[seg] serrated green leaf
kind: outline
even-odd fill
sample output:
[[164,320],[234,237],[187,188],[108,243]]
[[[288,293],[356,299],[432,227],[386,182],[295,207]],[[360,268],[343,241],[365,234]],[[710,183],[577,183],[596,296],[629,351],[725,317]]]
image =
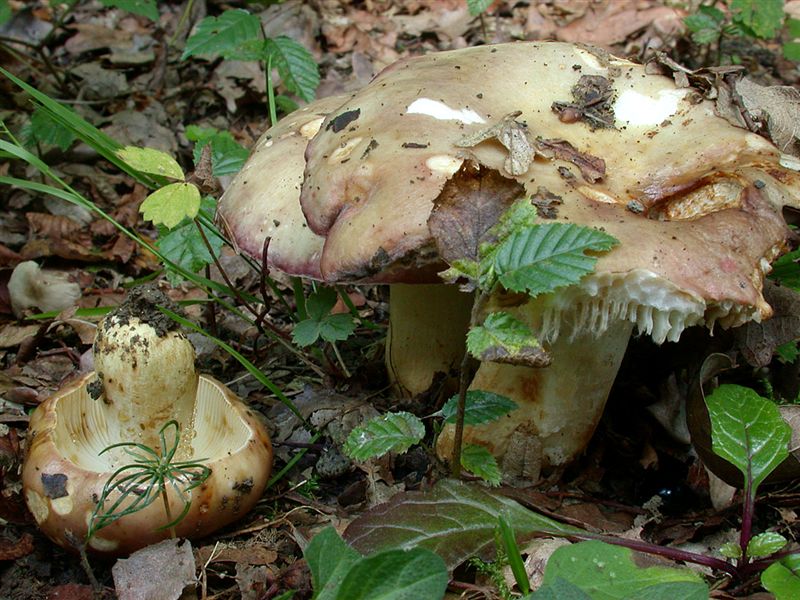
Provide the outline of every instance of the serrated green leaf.
[[[212,263],[215,256],[219,256],[224,243],[221,237],[214,234],[208,226],[201,224],[214,255],[210,253],[200,234],[194,221],[190,219],[184,219],[179,225],[170,230],[163,226],[159,227],[158,247],[164,257],[181,267],[191,272],[197,273],[205,266]],[[203,197],[201,201],[201,206],[200,210],[207,214],[214,215],[216,203],[212,197]],[[185,279],[175,269],[167,268],[167,277],[172,285],[176,285]]]
[[407,412],[388,413],[372,419],[365,424],[353,429],[349,435],[343,447],[344,453],[351,458],[358,461],[363,461],[370,458],[382,456],[390,452],[403,453],[412,445],[417,443],[425,436],[425,426],[419,418]]
[[192,184],[182,182],[171,184],[161,188],[149,195],[139,207],[144,219],[152,221],[156,225],[160,224],[170,229],[179,224],[185,218],[193,219],[197,214],[200,206],[201,198],[198,188]]
[[306,302],[306,309],[310,318],[318,321],[330,313],[337,300],[337,294],[334,288],[326,287],[319,287],[314,293],[310,294]]
[[473,16],[477,16],[485,12],[493,2],[495,0],[467,0],[467,4],[469,13]]
[[772,39],[778,34],[783,24],[784,16],[783,8],[784,0],[731,0],[730,8],[734,22],[742,25],[752,31],[754,35],[763,39]]
[[237,48],[253,40],[261,38],[261,25],[259,19],[244,9],[228,9],[218,17],[208,16],[198,23],[192,35],[188,38],[182,56],[182,60],[195,55],[222,56],[235,52]]
[[27,131],[29,135],[24,136],[26,145],[31,145],[36,142],[46,145],[59,147],[62,151],[66,151],[76,139],[73,133],[68,129],[52,118],[51,113],[41,107],[37,107],[31,115],[30,120],[30,126]]
[[506,289],[518,292],[525,292],[532,296],[552,291],[560,287],[578,283],[582,277],[594,269],[597,257],[585,253],[607,251],[618,243],[616,239],[601,231],[573,224],[547,223],[512,233],[499,247],[495,256],[494,267],[500,282]]
[[184,180],[184,174],[182,169],[175,159],[167,153],[151,148],[143,148],[131,146],[127,146],[117,151],[119,158],[135,169],[144,173],[150,174],[177,180]]
[[735,466],[743,473],[745,483],[752,482],[752,491],[753,495],[760,484],[789,454],[788,445],[791,438],[791,428],[781,417],[776,405],[759,395],[751,389],[736,385],[723,384],[705,399],[711,421],[712,451]]
[[549,362],[549,357],[534,336],[529,326],[506,312],[489,313],[481,325],[470,328],[467,337],[467,350],[476,358],[482,362],[495,362],[536,367],[546,366]]
[[747,554],[749,558],[761,558],[769,556],[781,550],[787,545],[788,541],[785,537],[775,532],[766,532],[753,536],[747,546]]
[[792,554],[770,565],[761,575],[761,582],[765,589],[773,594],[776,600],[795,600],[800,597],[800,554]]
[[396,494],[388,503],[365,512],[348,526],[344,537],[356,550],[368,554],[388,549],[424,547],[434,551],[444,559],[448,569],[453,569],[472,556],[495,557],[495,524],[501,513],[515,531],[520,541],[528,540],[534,535],[552,532],[567,534],[581,532],[577,528],[562,524],[526,509],[513,500],[493,492],[484,486],[447,479],[439,481],[431,490],[423,492],[408,492]]
[[101,4],[107,7],[118,8],[139,15],[144,16],[155,22],[159,21],[159,15],[156,0],[100,0]]
[[351,314],[347,313],[340,313],[325,316],[320,322],[319,335],[324,341],[331,342],[340,341],[348,339],[355,330],[356,324]]
[[360,554],[348,545],[339,535],[333,527],[329,526],[321,531],[311,539],[303,554],[312,575],[313,587],[315,593],[314,600],[331,600],[336,598],[339,587],[352,566],[362,558]]
[[463,468],[494,486],[500,485],[502,479],[500,469],[494,456],[490,453],[488,449],[482,446],[473,444],[467,444],[462,448],[461,455],[461,464]]
[[742,555],[742,549],[740,544],[732,542],[726,542],[721,545],[719,551],[721,555],[727,558],[734,559],[739,559]]
[[431,551],[423,548],[416,548],[407,550],[392,550],[372,555],[360,560],[351,568],[341,585],[336,600],[440,600],[444,596],[449,580],[449,576],[443,560]]
[[[468,425],[474,425],[486,423],[496,420],[518,408],[517,404],[509,398],[496,393],[479,390],[467,390],[464,418],[464,423]],[[448,400],[441,409],[440,414],[444,419],[444,423],[454,423],[457,410],[458,394]]]
[[691,39],[696,43],[700,45],[707,45],[717,41],[720,36],[721,30],[717,29],[700,29],[700,30],[692,32]]
[[280,36],[266,40],[265,47],[272,60],[272,64],[277,70],[286,89],[308,102],[314,99],[316,89],[319,84],[320,79],[318,67],[311,53],[299,43],[287,36]]
[[333,342],[347,339],[355,329],[356,325],[352,315],[348,313],[336,314],[329,314],[337,300],[337,292],[332,288],[319,287],[317,291],[311,294],[306,301],[306,311],[309,318],[298,323],[292,333],[294,342],[303,347],[314,343],[320,338],[328,342]]
[[655,599],[707,600],[709,591],[706,584],[699,575],[687,569],[660,567],[639,568],[634,562],[631,550],[597,541],[586,541],[558,548],[552,555],[545,568],[543,585],[547,586],[558,579],[562,579],[580,588],[592,598],[608,600]]
[[800,355],[800,349],[797,341],[792,341],[781,345],[775,348],[775,353],[783,364],[790,364],[796,361]]
[[724,15],[718,20],[711,15],[701,12],[700,12],[684,17],[683,21],[689,31],[693,33],[697,33],[703,31],[709,31],[714,33],[718,36],[721,30],[722,19],[724,19]]
[[320,325],[319,321],[312,319],[307,319],[297,323],[294,327],[291,334],[294,343],[301,347],[306,347],[316,342],[320,336]]

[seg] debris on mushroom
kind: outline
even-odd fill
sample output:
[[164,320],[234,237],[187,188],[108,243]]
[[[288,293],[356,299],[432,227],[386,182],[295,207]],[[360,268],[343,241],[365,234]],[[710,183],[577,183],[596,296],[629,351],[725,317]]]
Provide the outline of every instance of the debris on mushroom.
[[8,283],[8,288],[12,310],[18,318],[24,317],[25,312],[34,308],[43,312],[60,311],[74,306],[81,295],[80,286],[75,282],[70,280],[68,275],[57,271],[41,269],[35,261],[25,261],[18,264],[13,270]]
[[[178,422],[181,441],[174,459],[178,461],[197,460],[212,471],[203,484],[190,491],[190,510],[175,527],[177,536],[199,538],[245,515],[263,494],[272,465],[272,449],[264,424],[223,384],[194,370],[195,353],[190,342],[155,305],[170,306],[167,297],[151,287],[133,289],[126,301],[104,319],[98,330],[94,348],[96,369],[58,391],[36,409],[30,420],[27,453],[23,468],[24,497],[40,529],[60,546],[74,549],[74,543],[85,541],[93,513],[109,478],[116,470],[132,462],[132,457],[119,448],[105,451],[110,445],[133,442],[159,450],[158,432],[169,420]],[[170,532],[159,528],[168,523],[161,501],[122,517],[97,532],[88,541],[89,550],[121,556],[170,536]],[[177,491],[168,486],[169,509],[173,516],[180,515],[185,504]],[[114,505],[115,494],[105,503]]]
[[[646,73],[644,67],[588,47],[549,42],[485,46],[400,60],[332,112],[308,146],[301,204],[311,230],[324,238],[319,273],[325,281],[413,280],[434,283],[442,264],[428,220],[435,202],[467,159],[522,185],[526,197],[556,199],[550,219],[603,229],[621,243],[598,260],[595,272],[578,285],[532,300],[501,292],[491,301],[529,324],[552,356],[552,366],[539,369],[483,362],[471,386],[511,396],[522,407],[498,424],[468,428],[465,440],[486,445],[499,457],[505,456],[513,435],[531,438],[531,447],[540,446],[543,466],[564,464],[581,452],[597,424],[632,328],[659,343],[677,340],[684,329],[694,325],[732,327],[771,316],[760,289],[771,261],[787,250],[790,233],[780,214],[784,205],[800,206],[800,181],[774,144],[715,115],[713,105],[664,76]],[[438,442],[440,456],[449,457],[453,432],[447,427]],[[421,328],[409,347],[425,347],[427,331]]]

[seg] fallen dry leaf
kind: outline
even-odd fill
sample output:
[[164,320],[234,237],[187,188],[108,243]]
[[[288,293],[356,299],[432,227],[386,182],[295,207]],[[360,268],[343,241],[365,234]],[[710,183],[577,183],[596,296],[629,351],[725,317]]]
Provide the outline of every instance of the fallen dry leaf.
[[741,98],[744,108],[756,119],[765,123],[768,132],[773,142],[785,152],[798,155],[797,143],[800,130],[800,92],[792,87],[788,86],[761,86],[745,76],[735,84],[735,90]]
[[120,600],[179,600],[186,588],[196,585],[195,570],[195,563],[190,542],[176,539],[169,539],[134,552],[128,559],[119,559],[112,569],[115,588]]

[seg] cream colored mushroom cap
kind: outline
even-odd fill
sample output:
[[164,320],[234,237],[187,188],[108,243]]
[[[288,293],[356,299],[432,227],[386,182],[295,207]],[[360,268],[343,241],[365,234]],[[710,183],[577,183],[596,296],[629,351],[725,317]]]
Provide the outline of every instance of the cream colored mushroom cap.
[[[785,249],[788,230],[779,212],[784,203],[800,207],[798,174],[781,167],[781,153],[769,142],[714,115],[714,107],[692,90],[678,88],[670,78],[647,73],[644,67],[584,46],[551,42],[525,43],[477,47],[407,59],[390,66],[329,116],[309,145],[301,202],[311,230],[326,238],[320,264],[323,280],[374,280],[380,272],[417,269],[438,259],[427,222],[437,196],[467,158],[522,183],[531,197],[541,187],[560,197],[556,220],[603,228],[621,242],[617,248],[599,258],[596,271],[575,294],[584,298],[583,318],[602,322],[622,315],[658,340],[676,339],[683,327],[698,323],[732,325],[771,314],[761,294],[761,282],[770,262]],[[532,139],[568,141],[577,152],[576,163],[591,157],[604,160],[604,173],[600,177],[585,176],[572,160],[537,155],[523,172],[507,171],[508,150],[492,138],[469,148],[465,141],[501,124],[507,116],[518,111],[517,124],[526,124]],[[609,81],[615,127],[592,129],[584,122],[564,123],[550,106],[573,99],[572,91],[583,75],[604,77]],[[589,299],[611,292],[611,302],[597,307]],[[644,304],[627,300],[627,282]],[[551,314],[562,314],[554,298]]]
[[248,159],[220,200],[218,208],[218,217],[240,250],[260,261],[266,237],[271,237],[268,253],[268,264],[290,275],[320,278],[319,261],[324,240],[309,229],[299,203],[300,187],[303,181],[304,153],[308,142],[317,132],[324,118],[346,100],[345,96],[335,96],[318,100],[288,115],[261,136]]
[[[102,401],[91,397],[86,387],[97,378],[93,371],[66,387],[40,405],[33,414],[29,426],[28,449],[23,468],[23,485],[26,502],[41,530],[56,543],[68,549],[75,549],[70,539],[84,542],[92,512],[113,469],[101,451],[110,444],[127,441],[119,438],[117,424],[111,421]],[[250,510],[260,498],[266,486],[272,465],[272,448],[264,425],[231,391],[213,378],[201,374],[198,386],[190,460],[205,459],[201,462],[213,472],[202,485],[191,492],[191,510],[175,528],[179,537],[199,538],[240,518]],[[168,537],[170,532],[156,529],[166,523],[163,505],[160,499],[147,508],[122,518],[97,533],[89,542],[89,549],[98,553],[124,555]],[[172,514],[178,516],[184,505],[171,488],[169,498]]]

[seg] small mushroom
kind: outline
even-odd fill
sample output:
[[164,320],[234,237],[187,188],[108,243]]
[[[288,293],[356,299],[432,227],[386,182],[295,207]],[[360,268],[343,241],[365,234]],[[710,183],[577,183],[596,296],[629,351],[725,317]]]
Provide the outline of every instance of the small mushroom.
[[[172,419],[179,424],[181,441],[173,461],[197,461],[212,470],[210,476],[199,486],[189,492],[190,510],[175,528],[177,536],[199,538],[245,515],[261,497],[272,466],[272,448],[264,424],[226,386],[209,376],[196,374],[194,363],[195,355],[190,341],[178,331],[176,325],[156,308],[156,304],[170,306],[166,296],[148,287],[134,289],[124,303],[101,322],[94,347],[95,369],[43,402],[32,415],[29,426],[28,449],[23,468],[24,499],[42,532],[65,549],[85,540],[93,514],[107,481],[116,470],[134,460],[120,448],[104,451],[113,444],[134,442],[159,451],[158,430]],[[121,517],[88,539],[88,548],[99,553],[124,555],[168,537],[171,532],[159,528],[169,522],[161,499],[146,508]],[[167,485],[171,516],[180,515],[185,504],[175,489]],[[119,492],[113,492],[104,505],[112,506]]]
[[11,306],[14,313],[18,318],[23,317],[26,311],[36,308],[43,312],[60,311],[75,305],[81,295],[80,286],[69,278],[65,273],[51,270],[42,270],[35,261],[25,261],[20,263],[14,268],[8,281],[8,288]]
[[[506,394],[522,406],[499,423],[468,428],[465,440],[486,445],[501,458],[512,448],[539,446],[543,466],[564,464],[582,451],[598,422],[632,328],[660,342],[677,340],[686,326],[732,327],[771,316],[760,289],[771,262],[788,248],[790,233],[780,214],[784,205],[800,206],[799,180],[777,148],[762,137],[732,125],[715,115],[713,104],[638,65],[585,46],[544,42],[485,46],[406,59],[392,65],[328,116],[308,146],[301,204],[311,230],[325,239],[319,269],[325,281],[412,279],[431,282],[442,261],[428,222],[434,205],[467,160],[522,185],[526,196],[547,204],[541,217],[603,229],[621,242],[598,259],[595,272],[576,285],[533,300],[499,292],[490,304],[508,310],[529,324],[551,353],[552,365],[541,369],[484,362],[471,387]],[[412,353],[428,346],[428,329],[420,327],[406,341]],[[449,457],[453,431],[446,427],[437,444],[440,456]],[[464,335],[462,317],[441,320]],[[465,197],[464,202],[492,202],[492,198]],[[530,438],[531,445],[520,444],[514,437]],[[571,108],[570,118],[563,119],[563,107]]]

